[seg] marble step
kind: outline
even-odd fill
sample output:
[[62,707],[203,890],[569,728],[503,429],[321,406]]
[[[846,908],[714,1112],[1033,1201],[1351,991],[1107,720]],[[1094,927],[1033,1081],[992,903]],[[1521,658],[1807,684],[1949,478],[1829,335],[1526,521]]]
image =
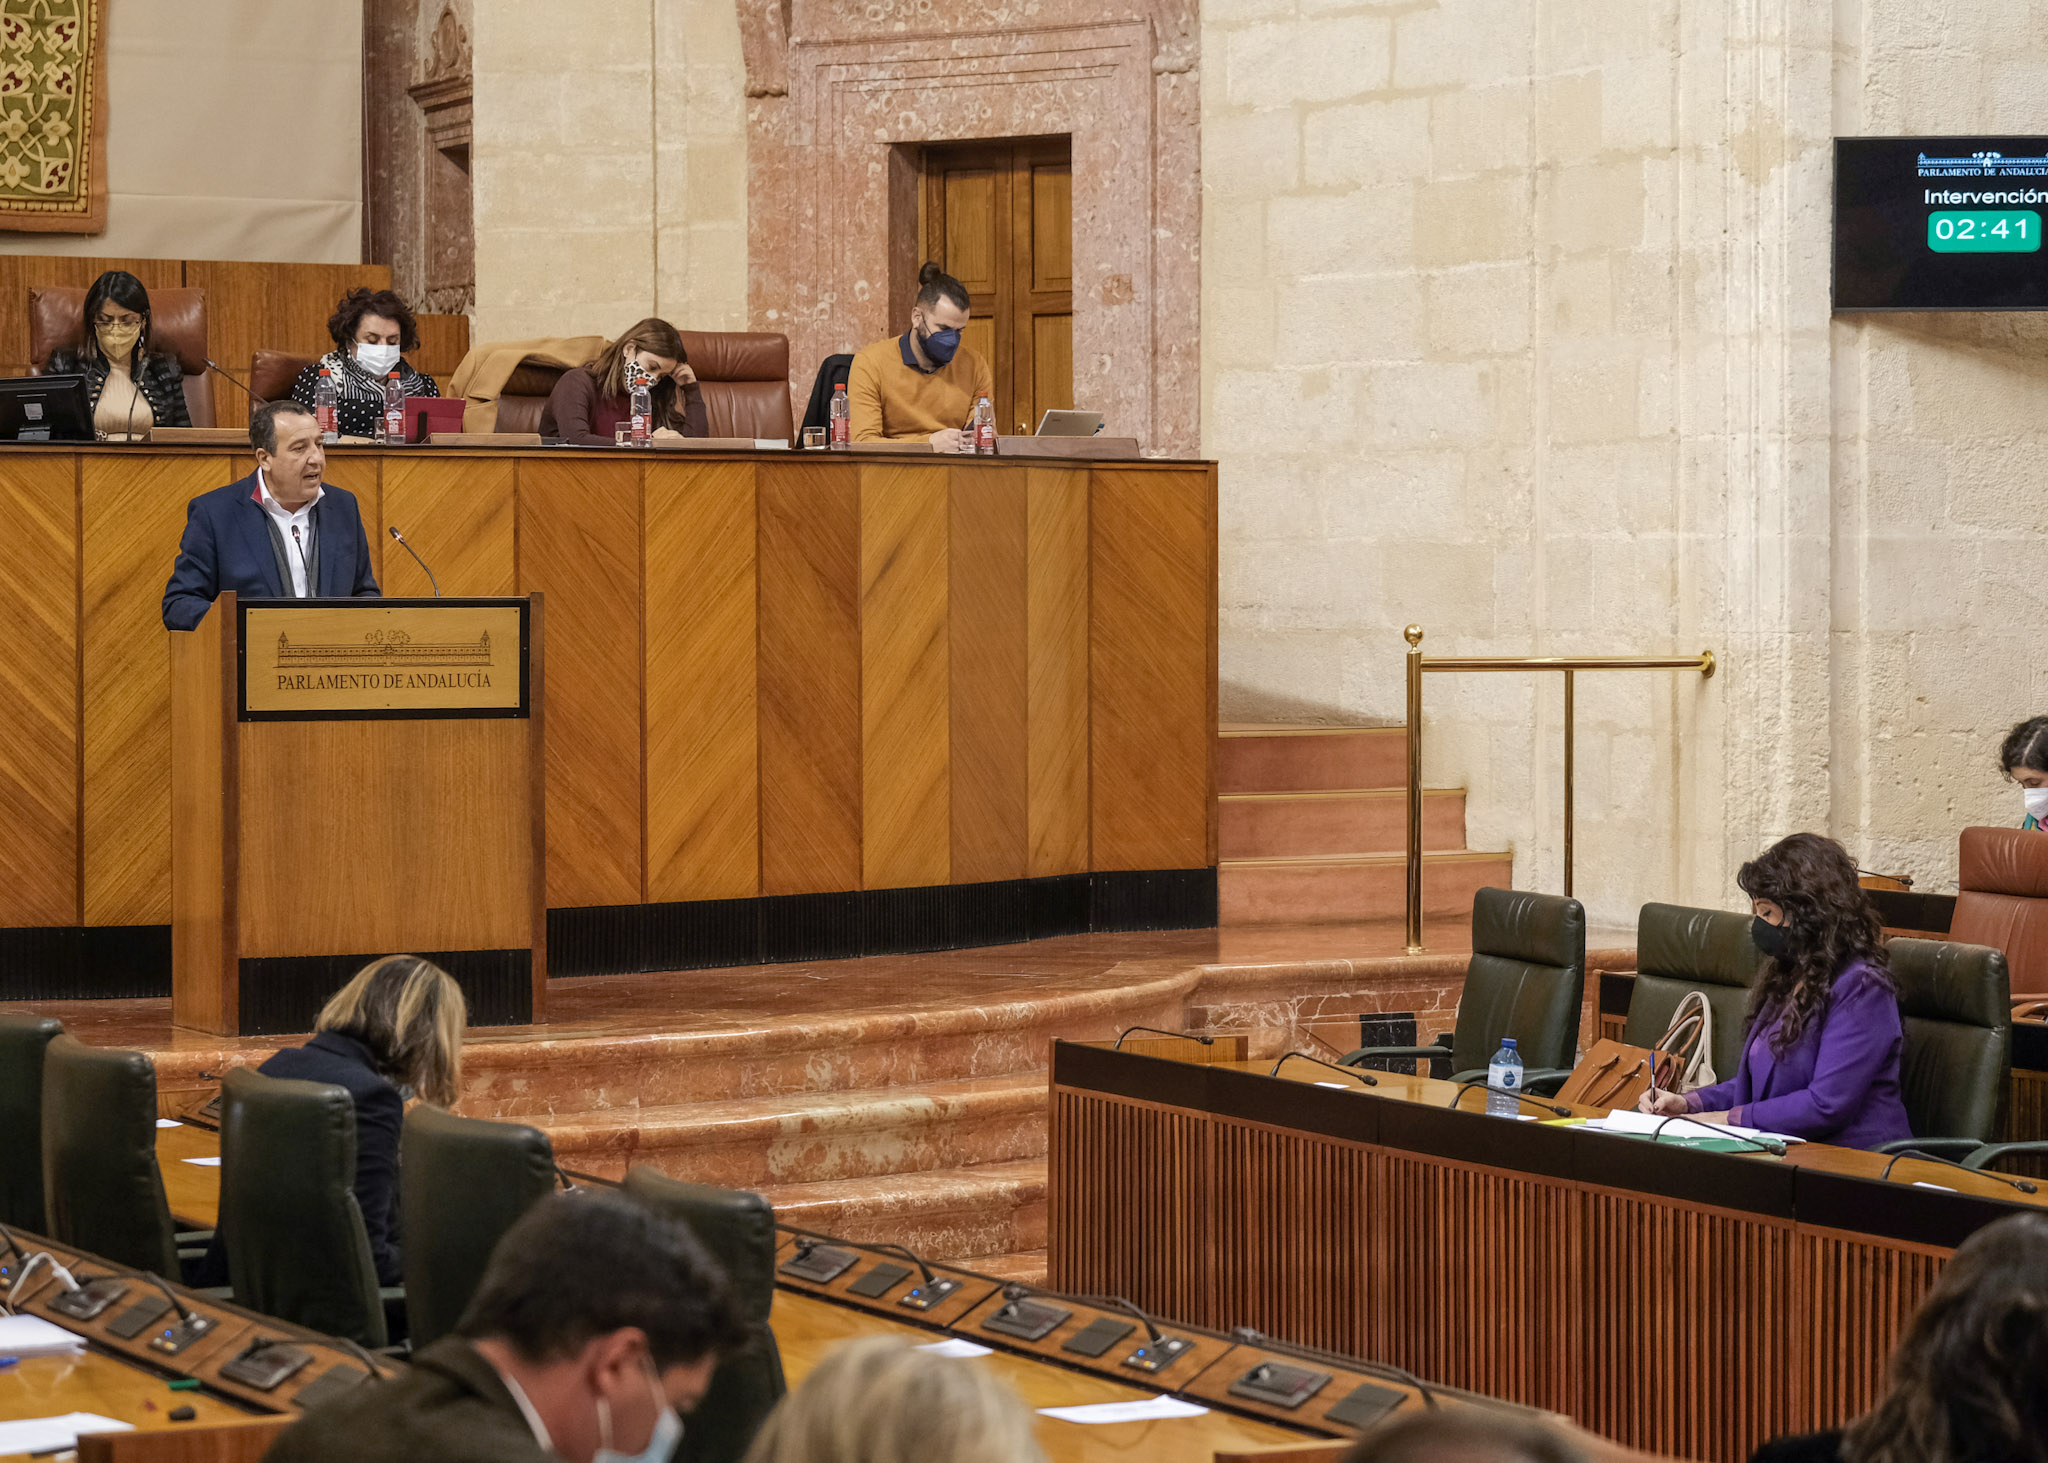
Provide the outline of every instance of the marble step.
[[[1354,789],[1306,792],[1226,794],[1218,799],[1220,852],[1225,860],[1399,852],[1407,847],[1407,801],[1405,789]],[[1426,789],[1423,802],[1423,847],[1427,850],[1461,851],[1465,846],[1465,793],[1459,789]]]
[[1045,1157],[1048,1078],[1041,1072],[842,1092],[798,1094],[572,1114],[543,1123],[562,1166],[610,1178],[622,1177],[628,1167],[648,1164],[675,1178],[725,1187],[756,1189],[783,1183],[872,1178]]
[[1012,996],[933,1007],[911,1005],[911,991],[897,1008],[812,1016],[688,1032],[623,1033],[607,1041],[529,1037],[473,1040],[465,1047],[464,1113],[485,1118],[575,1121],[588,1114],[796,1095],[842,1094],[1043,1072],[1053,1039],[1107,1039],[1133,1024],[1172,1026],[1182,1016],[1183,992],[1179,980],[1163,979],[1114,988]]
[[[1340,922],[1403,917],[1406,895],[1406,856],[1395,853],[1315,858],[1276,858],[1224,861],[1219,869],[1219,913],[1224,925]],[[1424,854],[1424,919],[1437,926],[1451,921],[1468,928],[1474,894],[1481,887],[1511,887],[1512,855],[1504,853],[1457,852]]]
[[774,1207],[778,1221],[850,1240],[901,1244],[934,1261],[1041,1250],[1046,1246],[1047,1164],[1043,1157],[926,1173],[771,1186],[760,1189]]
[[1219,729],[1216,767],[1219,794],[1406,787],[1406,728],[1318,727],[1277,724],[1226,724]]

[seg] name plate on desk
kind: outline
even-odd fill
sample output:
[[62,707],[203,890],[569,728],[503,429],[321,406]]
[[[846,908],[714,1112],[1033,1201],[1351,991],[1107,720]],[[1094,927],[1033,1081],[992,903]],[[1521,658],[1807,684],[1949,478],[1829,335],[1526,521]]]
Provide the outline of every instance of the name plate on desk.
[[241,721],[522,717],[529,715],[529,602],[523,599],[364,599],[239,601],[240,717]]

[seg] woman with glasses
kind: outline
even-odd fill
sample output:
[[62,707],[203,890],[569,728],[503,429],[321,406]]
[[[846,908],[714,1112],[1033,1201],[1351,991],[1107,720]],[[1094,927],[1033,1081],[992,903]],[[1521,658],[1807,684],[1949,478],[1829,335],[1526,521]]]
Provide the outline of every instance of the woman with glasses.
[[88,291],[83,308],[83,334],[79,344],[54,350],[43,367],[43,373],[84,375],[97,437],[109,441],[145,440],[153,426],[190,426],[182,372],[174,352],[151,349],[149,293],[132,273],[116,270],[101,274]]

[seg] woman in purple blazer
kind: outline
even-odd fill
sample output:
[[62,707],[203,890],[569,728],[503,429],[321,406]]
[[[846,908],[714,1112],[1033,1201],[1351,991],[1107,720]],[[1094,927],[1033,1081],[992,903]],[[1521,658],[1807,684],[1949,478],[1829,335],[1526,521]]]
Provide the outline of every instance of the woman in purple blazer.
[[1815,834],[1793,834],[1739,870],[1738,885],[1753,898],[1752,938],[1768,959],[1751,994],[1747,1034],[1739,1068],[1731,1079],[1687,1094],[1661,1093],[1643,1102],[1645,1110],[1664,1115],[1691,1114],[1841,1146],[1867,1149],[1912,1136],[1901,1097],[1902,1022],[1877,917],[1860,887],[1855,865],[1837,842]]

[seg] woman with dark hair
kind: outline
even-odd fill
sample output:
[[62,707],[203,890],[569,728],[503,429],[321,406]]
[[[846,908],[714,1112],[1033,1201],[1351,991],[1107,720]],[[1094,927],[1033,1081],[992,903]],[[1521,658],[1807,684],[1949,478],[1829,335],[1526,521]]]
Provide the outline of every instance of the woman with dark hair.
[[1644,1110],[1662,1115],[1701,1114],[1707,1118],[1865,1150],[1912,1136],[1901,1097],[1902,1021],[1877,918],[1859,884],[1856,866],[1838,842],[1805,832],[1784,839],[1738,871],[1738,884],[1753,900],[1752,938],[1767,960],[1750,995],[1746,1041],[1738,1070],[1731,1079],[1687,1094],[1661,1092],[1643,1099]]
[[359,287],[342,298],[327,325],[336,348],[302,371],[292,386],[291,398],[312,409],[316,404],[315,396],[320,370],[325,367],[336,390],[338,435],[345,439],[374,440],[381,438],[386,382],[390,371],[396,368],[404,396],[439,397],[434,378],[415,369],[402,354],[419,347],[416,320],[410,309],[394,291]]
[[183,374],[174,353],[151,349],[151,310],[147,289],[134,274],[118,270],[101,273],[87,292],[82,312],[83,334],[79,344],[54,350],[42,368],[44,374],[83,374],[99,439],[111,441],[144,440],[153,426],[190,426],[190,415],[184,393]]
[[901,336],[872,343],[855,353],[847,381],[852,442],[928,442],[936,452],[972,452],[970,426],[979,397],[993,398],[993,377],[989,364],[961,340],[970,319],[970,298],[965,286],[929,261],[921,268],[907,331]]
[[651,437],[708,437],[708,417],[696,375],[688,364],[680,332],[665,320],[648,317],[629,328],[582,366],[569,370],[557,381],[539,422],[541,436],[580,445],[615,446],[617,428],[631,419],[631,394],[636,383],[649,386],[652,410]]
[[2036,716],[2016,724],[2005,738],[1999,751],[2002,774],[2022,788],[2025,810],[2022,829],[2037,830],[2048,828],[2048,716]]
[[1844,1430],[1773,1440],[1752,1455],[1756,1463],[2048,1463],[2048,1216],[2030,1212],[2006,1217],[1975,1232],[1956,1250],[1889,1360],[1887,1394],[1873,1409]]

